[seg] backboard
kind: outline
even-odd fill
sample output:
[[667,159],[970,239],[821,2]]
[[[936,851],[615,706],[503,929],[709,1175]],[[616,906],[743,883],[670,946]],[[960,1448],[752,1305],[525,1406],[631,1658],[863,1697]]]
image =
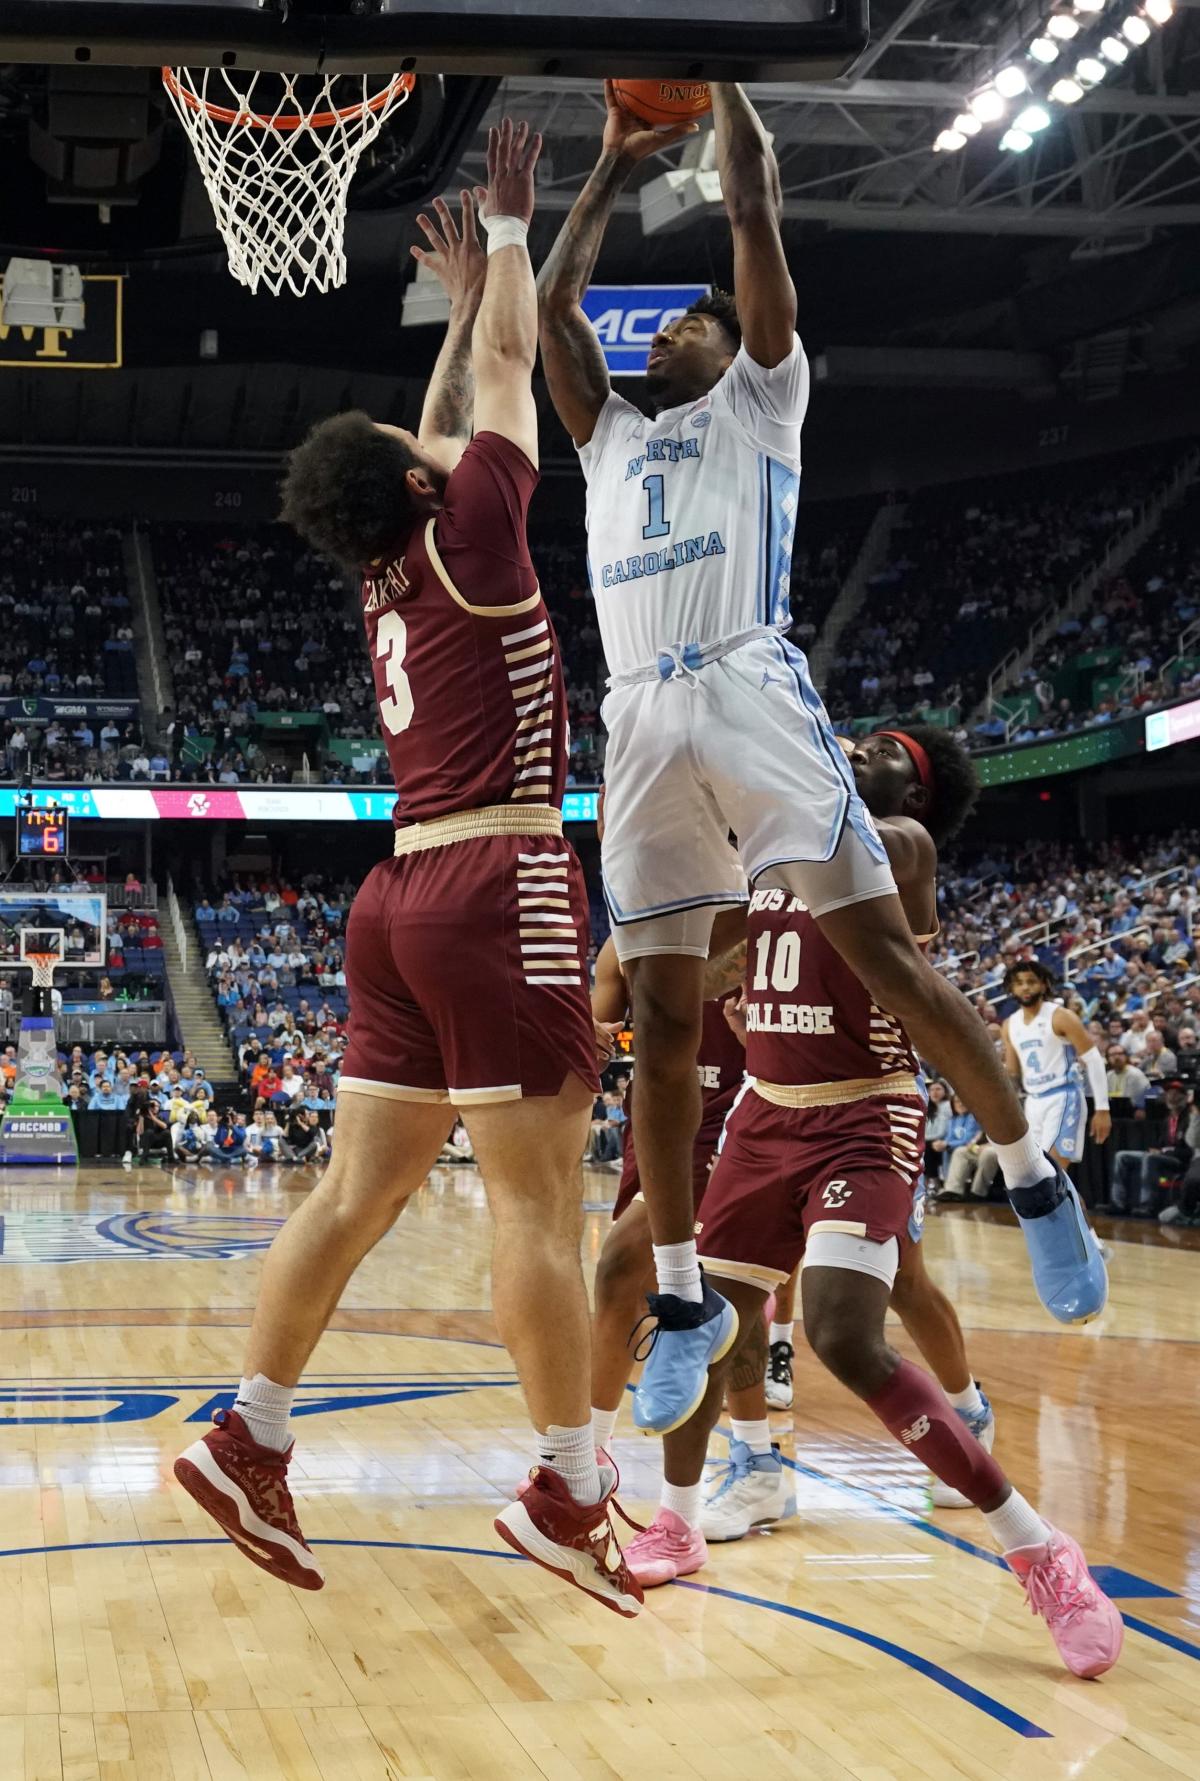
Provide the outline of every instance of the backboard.
[[63,889],[40,892],[26,886],[0,887],[0,965],[19,962],[30,947],[22,945],[22,930],[59,930],[63,936],[63,955],[59,963],[65,966],[103,966],[106,955],[106,897],[102,894]]
[[847,70],[868,42],[867,0],[643,0],[420,0],[231,0],[5,0],[0,10],[0,61],[144,66],[159,63],[332,72],[408,72],[600,77],[653,75],[753,81],[833,79]]

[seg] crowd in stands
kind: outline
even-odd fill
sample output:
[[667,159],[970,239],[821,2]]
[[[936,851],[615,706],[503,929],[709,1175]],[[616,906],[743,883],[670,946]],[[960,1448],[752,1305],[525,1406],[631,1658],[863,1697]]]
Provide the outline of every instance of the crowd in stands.
[[335,885],[313,874],[296,887],[272,881],[257,883],[238,877],[218,896],[200,895],[193,914],[205,953],[205,967],[220,1016],[237,1059],[239,1086],[254,1115],[280,1114],[300,1106],[315,1114],[324,1130],[330,1122],[343,1051],[348,1010],[344,956],[345,925],[354,889],[349,883]]
[[1165,448],[1114,462],[1096,461],[1056,469],[1052,494],[1044,474],[1031,472],[917,493],[893,532],[888,558],[870,581],[864,607],[842,636],[823,692],[835,722],[889,712],[905,716],[925,708],[970,710],[985,692],[988,673],[1011,648],[1023,643],[1033,621],[1066,593],[1069,587],[1134,520],[1141,504],[1162,485],[1181,452]]
[[1109,724],[1200,693],[1200,637],[1188,634],[1200,618],[1200,491],[1194,484],[1120,576],[1102,583],[1082,612],[1063,620],[1051,645],[1003,697],[1001,713],[980,725],[975,734],[991,742],[1006,737],[1013,743],[1046,740],[1090,726]]
[[[1165,839],[1069,850],[1040,844],[1022,854],[999,851],[944,873],[940,886],[941,931],[930,952],[935,964],[971,998],[999,1041],[1000,1024],[1017,1006],[1004,992],[1004,973],[1022,959],[1037,959],[1059,982],[1058,998],[1077,1013],[1105,1057],[1110,1096],[1134,1128],[1147,1119],[1161,1127],[1175,1160],[1162,1161],[1164,1146],[1113,1151],[1107,1208],[1144,1215],[1161,1204],[1161,1178],[1182,1180],[1195,1150],[1200,1171],[1200,1125],[1192,1126],[1200,1084],[1200,975],[1196,935],[1200,925],[1200,830],[1182,830]],[[996,1158],[974,1119],[943,1083],[931,1088],[927,1167],[942,1196],[955,1199],[998,1193]],[[1177,1199],[1160,1208],[1170,1223],[1181,1218]]]
[[[0,509],[0,700],[135,700],[137,696],[131,605],[127,594],[120,528],[99,523],[47,519],[31,512]],[[135,724],[74,718],[55,721],[25,713],[0,720],[0,779],[101,780],[134,777],[134,760],[141,755],[140,732]]]

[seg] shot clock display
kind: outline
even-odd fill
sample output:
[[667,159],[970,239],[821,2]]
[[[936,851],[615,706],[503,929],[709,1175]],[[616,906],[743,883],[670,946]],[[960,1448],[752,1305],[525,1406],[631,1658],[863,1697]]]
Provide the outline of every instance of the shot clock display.
[[17,850],[20,857],[66,858],[68,850],[68,810],[62,807],[37,808],[30,806],[17,806]]

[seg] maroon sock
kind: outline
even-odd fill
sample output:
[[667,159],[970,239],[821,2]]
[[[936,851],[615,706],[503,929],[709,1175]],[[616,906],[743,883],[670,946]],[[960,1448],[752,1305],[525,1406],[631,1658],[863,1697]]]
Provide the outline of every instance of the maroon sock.
[[1007,1479],[998,1465],[967,1428],[932,1377],[902,1358],[885,1387],[866,1402],[871,1410],[900,1442],[909,1448],[936,1477],[968,1498],[975,1507],[993,1501],[1005,1490]]

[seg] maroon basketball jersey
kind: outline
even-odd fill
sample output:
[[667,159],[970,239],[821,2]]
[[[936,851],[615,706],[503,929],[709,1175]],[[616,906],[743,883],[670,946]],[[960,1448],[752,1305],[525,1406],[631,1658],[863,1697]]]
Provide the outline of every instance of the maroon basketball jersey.
[[697,1055],[697,1069],[701,1084],[702,1109],[698,1140],[718,1137],[725,1117],[744,1079],[746,1067],[746,1051],[726,1020],[723,1011],[728,996],[704,1002],[701,1040]]
[[878,1008],[848,965],[825,937],[804,904],[784,889],[760,889],[752,895],[748,921],[746,1069],[753,1078],[781,1085],[806,1085],[918,1074],[920,1064],[898,1021]]
[[526,514],[539,474],[518,447],[493,432],[476,435],[448,480],[442,510],[418,523],[395,553],[371,565],[363,578],[362,603],[382,732],[398,794],[393,818],[398,826],[486,806],[511,803],[561,807],[568,751],[565,696],[558,645],[527,549]]

